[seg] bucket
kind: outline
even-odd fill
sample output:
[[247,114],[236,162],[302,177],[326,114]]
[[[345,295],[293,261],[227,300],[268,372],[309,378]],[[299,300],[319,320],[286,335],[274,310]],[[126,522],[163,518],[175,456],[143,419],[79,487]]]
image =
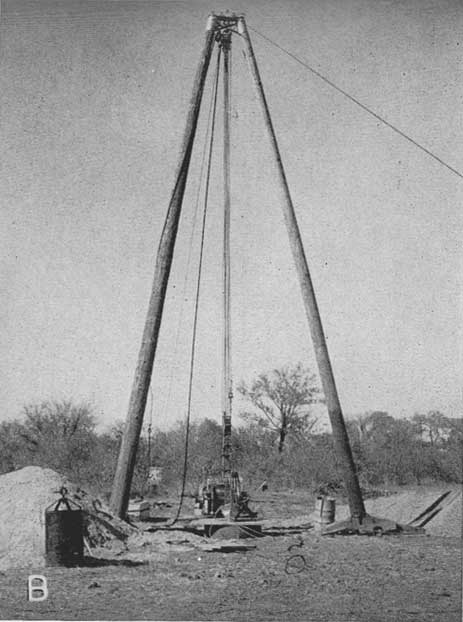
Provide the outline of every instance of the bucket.
[[[75,509],[71,509],[69,502],[64,496],[54,505],[54,509],[47,508],[45,512],[45,554],[47,566],[74,566],[83,562],[83,512],[79,506]],[[61,504],[65,505],[66,509],[59,510]]]
[[321,525],[325,525],[333,523],[335,519],[335,499],[331,497],[320,496],[316,498],[315,509],[315,521]]

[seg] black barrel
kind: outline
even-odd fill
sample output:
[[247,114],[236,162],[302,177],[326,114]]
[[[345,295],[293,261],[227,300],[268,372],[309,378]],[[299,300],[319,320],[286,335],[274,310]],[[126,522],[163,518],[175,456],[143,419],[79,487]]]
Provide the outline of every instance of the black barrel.
[[46,551],[46,562],[48,566],[72,566],[79,565],[83,560],[83,514],[82,510],[60,510],[56,509],[45,511]]

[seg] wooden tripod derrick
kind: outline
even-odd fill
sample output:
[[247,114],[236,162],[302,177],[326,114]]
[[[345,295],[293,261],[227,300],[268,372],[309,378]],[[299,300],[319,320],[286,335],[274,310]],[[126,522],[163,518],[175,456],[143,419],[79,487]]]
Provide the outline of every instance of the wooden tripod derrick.
[[170,271],[179,220],[207,71],[214,45],[219,45],[223,54],[224,82],[224,257],[223,265],[224,295],[223,396],[222,400],[223,424],[222,465],[224,481],[231,482],[231,439],[232,387],[230,345],[230,56],[232,34],[243,40],[246,57],[262,111],[274,158],[281,195],[281,203],[293,257],[300,284],[303,300],[332,429],[337,458],[344,478],[351,515],[351,519],[337,526],[333,531],[355,531],[363,533],[392,529],[395,524],[366,515],[365,509],[330,360],[311,277],[286,177],[261,78],[244,16],[235,14],[219,15],[211,14],[207,22],[206,38],[194,84],[176,179],[159,245],[152,290],[127,417],[127,423],[116,469],[111,500],[112,510],[122,518],[126,513],[132,475],[161,321],[166,289]]

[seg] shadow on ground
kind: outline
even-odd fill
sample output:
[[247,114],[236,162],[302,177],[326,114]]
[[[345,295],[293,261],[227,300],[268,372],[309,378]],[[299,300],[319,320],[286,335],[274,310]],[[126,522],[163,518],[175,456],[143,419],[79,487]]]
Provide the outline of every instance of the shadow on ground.
[[134,567],[143,566],[149,563],[146,561],[136,561],[125,559],[112,559],[100,558],[85,556],[79,564],[80,567],[98,567],[111,566]]

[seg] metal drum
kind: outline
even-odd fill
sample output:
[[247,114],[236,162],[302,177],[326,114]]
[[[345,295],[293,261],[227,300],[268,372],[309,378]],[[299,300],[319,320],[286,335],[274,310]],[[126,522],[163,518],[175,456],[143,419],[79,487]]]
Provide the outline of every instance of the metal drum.
[[[78,509],[71,509],[70,502],[65,496],[67,491],[61,489],[62,498],[59,501],[46,509],[45,514],[45,544],[46,562],[48,566],[72,566],[79,565],[83,560],[83,513],[80,507],[73,503]],[[66,509],[59,509],[62,504]]]
[[315,509],[315,521],[321,525],[327,525],[333,523],[335,518],[335,499],[331,497],[320,496],[316,498]]

